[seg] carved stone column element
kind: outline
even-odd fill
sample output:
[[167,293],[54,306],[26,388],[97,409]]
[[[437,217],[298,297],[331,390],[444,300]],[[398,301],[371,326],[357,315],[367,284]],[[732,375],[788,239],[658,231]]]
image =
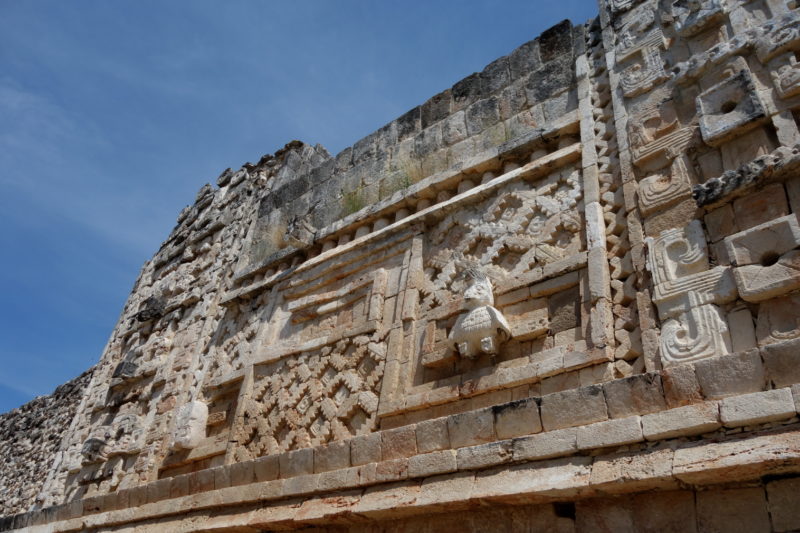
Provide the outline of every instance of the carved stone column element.
[[653,297],[663,323],[660,342],[662,361],[665,365],[731,352],[727,323],[721,311],[716,305],[736,300],[737,294],[730,267],[719,266],[709,269],[706,243],[701,223],[695,220],[683,228],[666,230],[656,238],[648,238],[648,267],[652,274],[654,284]]

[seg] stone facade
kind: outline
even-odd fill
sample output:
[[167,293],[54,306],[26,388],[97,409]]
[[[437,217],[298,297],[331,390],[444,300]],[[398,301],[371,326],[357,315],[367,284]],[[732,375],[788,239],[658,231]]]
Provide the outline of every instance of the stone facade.
[[2,503],[0,510],[3,514],[22,513],[30,508],[41,490],[52,467],[60,455],[62,442],[77,411],[92,376],[90,370],[73,380],[58,387],[51,395],[39,397],[21,407],[0,416],[0,499]]
[[787,531],[800,529],[793,497],[800,482],[800,190],[799,69],[800,13],[794,0],[601,0],[599,18],[581,26],[561,23],[334,156],[297,141],[202,188],[154,258],[145,265],[42,486],[30,512],[0,520],[0,530],[252,531],[316,527],[320,530],[391,531],[414,529],[481,531],[501,526],[510,531]]

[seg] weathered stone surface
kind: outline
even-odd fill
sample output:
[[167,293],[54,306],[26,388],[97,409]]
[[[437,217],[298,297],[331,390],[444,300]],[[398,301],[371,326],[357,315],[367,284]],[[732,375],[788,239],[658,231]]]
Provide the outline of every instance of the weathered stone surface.
[[720,404],[720,416],[724,425],[732,427],[763,423],[790,418],[796,414],[793,396],[789,388],[779,389],[742,395],[724,399]]
[[632,416],[626,418],[614,419],[585,426],[578,428],[577,440],[578,448],[583,449],[601,448],[611,446],[620,446],[637,442],[644,440],[642,432],[641,419],[637,416]]
[[450,443],[453,448],[459,448],[492,441],[495,437],[494,428],[494,415],[492,409],[488,408],[448,417],[448,432],[450,439]]
[[71,414],[48,424],[24,409],[0,418],[0,514],[27,509],[42,490],[34,513],[0,520],[0,530],[265,531],[309,528],[365,531],[672,531],[791,530],[798,527],[791,497],[800,462],[795,413],[800,399],[798,297],[800,145],[793,112],[800,89],[800,17],[780,2],[645,2],[601,0],[599,19],[574,27],[566,20],[337,154],[298,141],[218,178],[219,189],[204,185],[152,260],[145,264],[100,362]]
[[768,345],[761,349],[761,353],[763,358],[767,379],[771,382],[774,387],[783,387],[797,383],[800,383],[800,369],[798,366],[798,360],[800,360],[800,339],[794,339]]
[[661,376],[654,374],[644,374],[624,379],[616,380],[606,383],[603,387],[610,418],[621,418],[665,410],[667,408],[661,384]]
[[766,485],[767,497],[769,504],[769,511],[773,530],[781,532],[800,529],[800,510],[797,505],[797,495],[800,488],[800,478],[794,478],[774,481]]
[[720,532],[736,530],[759,532],[769,532],[771,529],[764,490],[760,488],[746,489],[716,490],[699,492],[697,496],[698,532]]
[[698,361],[695,365],[695,372],[705,398],[710,399],[722,398],[727,396],[763,390],[765,386],[765,373],[761,358],[757,350],[750,351]]
[[494,407],[495,425],[495,431],[498,439],[506,439],[540,432],[542,428],[538,404],[534,399],[530,398]]
[[719,419],[719,409],[716,402],[705,402],[671,409],[663,412],[646,415],[641,418],[644,436],[648,440],[658,440],[682,436],[687,436],[700,434],[715,430],[721,426]]
[[547,431],[592,423],[607,419],[608,415],[602,387],[598,386],[593,386],[556,393],[543,396],[541,400],[541,415],[543,427]]

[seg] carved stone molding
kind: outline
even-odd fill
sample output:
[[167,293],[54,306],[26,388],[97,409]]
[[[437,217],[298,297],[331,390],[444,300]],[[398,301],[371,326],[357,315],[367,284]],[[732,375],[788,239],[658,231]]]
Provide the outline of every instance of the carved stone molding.
[[658,238],[648,238],[648,264],[654,283],[653,300],[663,321],[660,344],[664,365],[730,352],[730,339],[722,311],[715,305],[734,301],[738,295],[729,266],[709,268],[706,242],[701,222],[695,220],[683,228],[668,230],[661,233]]
[[665,366],[672,364],[695,360],[731,352],[731,345],[728,327],[721,310],[715,305],[702,305],[696,297],[697,293],[689,292],[689,308],[676,317],[667,320],[662,324],[660,343],[662,361]]
[[800,21],[795,14],[789,14],[773,23],[774,28],[770,31],[768,26],[766,31],[758,39],[756,43],[756,53],[760,61],[764,63],[781,54],[800,49]]
[[625,69],[621,74],[620,83],[624,96],[630,98],[646,92],[650,90],[657,85],[669,79],[669,75],[664,70],[660,50],[654,47],[643,50],[641,54],[642,58],[640,63],[637,63]]
[[627,127],[633,162],[636,166],[643,167],[650,164],[654,164],[658,167],[668,163],[680,154],[691,142],[695,132],[695,126],[681,127],[671,103],[667,102],[646,108],[638,115],[630,118]]
[[692,190],[686,165],[682,158],[678,157],[673,162],[668,172],[650,175],[639,182],[639,206],[643,215],[648,215],[660,209],[667,207],[692,196]]

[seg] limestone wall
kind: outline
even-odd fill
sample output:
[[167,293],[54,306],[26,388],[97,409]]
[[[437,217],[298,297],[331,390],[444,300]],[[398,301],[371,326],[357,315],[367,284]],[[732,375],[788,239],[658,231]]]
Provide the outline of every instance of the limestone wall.
[[24,405],[0,416],[0,503],[0,513],[7,515],[24,512],[32,506],[58,456],[60,445],[78,408],[92,375],[90,370],[73,380],[58,387],[51,395],[39,397]]
[[598,19],[578,28],[564,22],[337,155],[294,141],[275,154],[220,176],[217,189],[206,185],[138,279],[63,445],[63,455],[40,493],[44,509],[1,521],[2,528],[250,531],[374,522],[402,519],[444,513],[471,509],[476,524],[491,518],[486,506],[556,504],[539,509],[566,530],[646,530],[659,521],[641,509],[682,508],[690,531],[726,531],[729,518],[746,509],[756,531],[800,529],[800,520],[787,500],[800,472],[800,321],[800,231],[797,63],[800,19],[795,3],[778,0],[602,0]]

